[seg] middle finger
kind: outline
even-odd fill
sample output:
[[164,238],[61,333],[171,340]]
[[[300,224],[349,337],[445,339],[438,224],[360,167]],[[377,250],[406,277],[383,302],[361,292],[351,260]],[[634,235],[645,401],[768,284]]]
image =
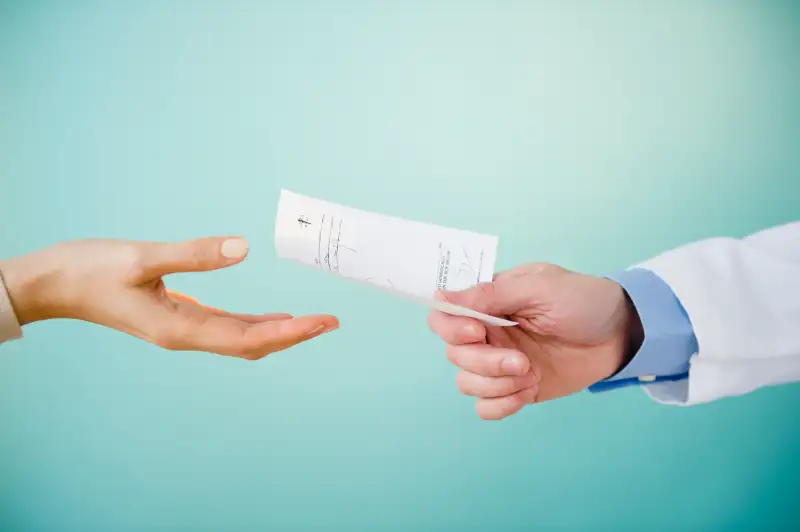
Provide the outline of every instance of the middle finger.
[[469,372],[488,377],[494,377],[522,375],[528,372],[531,366],[530,361],[523,353],[515,349],[496,347],[486,344],[472,344],[468,345],[446,345],[446,355],[451,362],[458,367]]

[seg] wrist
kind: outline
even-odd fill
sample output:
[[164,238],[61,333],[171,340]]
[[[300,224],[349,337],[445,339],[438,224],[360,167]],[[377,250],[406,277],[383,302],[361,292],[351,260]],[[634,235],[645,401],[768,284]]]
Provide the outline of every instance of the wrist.
[[57,313],[56,294],[57,280],[59,276],[59,269],[55,261],[46,260],[42,251],[0,262],[0,268],[9,298],[20,325],[24,325],[56,317]]
[[610,378],[618,374],[628,366],[641,348],[644,338],[644,329],[638,312],[632,300],[626,290],[621,286],[615,283],[615,288],[620,291],[617,296],[617,314],[613,346],[613,359],[608,370],[601,380]]
[[[612,277],[623,289],[627,297],[624,314],[625,318],[617,323],[615,349],[620,365],[617,371],[601,383],[597,390],[667,379],[674,380],[682,379],[688,374],[690,357],[698,352],[697,341],[688,315],[669,285],[655,273],[643,268],[634,268],[619,273]],[[625,327],[620,327],[624,321]]]
[[632,300],[626,291],[623,290],[625,301],[626,313],[623,350],[621,356],[620,364],[617,371],[621,370],[628,365],[640,349],[644,340],[644,329],[638,312]]

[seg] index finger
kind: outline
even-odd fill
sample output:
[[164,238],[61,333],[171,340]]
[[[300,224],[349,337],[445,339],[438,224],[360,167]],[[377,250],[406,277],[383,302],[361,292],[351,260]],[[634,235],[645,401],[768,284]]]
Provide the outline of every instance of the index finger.
[[475,343],[484,341],[486,337],[486,326],[478,320],[468,317],[451,315],[437,310],[432,310],[428,317],[428,325],[432,332],[443,339],[447,344],[454,345],[459,345]]

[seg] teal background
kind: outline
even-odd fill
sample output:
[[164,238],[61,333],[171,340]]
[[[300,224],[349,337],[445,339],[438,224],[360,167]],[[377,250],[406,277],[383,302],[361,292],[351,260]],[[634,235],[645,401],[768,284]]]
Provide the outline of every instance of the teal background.
[[26,339],[0,347],[0,531],[490,530],[787,530],[800,525],[799,387],[784,385],[694,408],[658,406],[635,388],[595,396],[587,393],[530,408],[500,423],[481,422],[471,399],[459,395],[441,343],[427,330],[425,308],[276,259],[271,238],[277,197],[281,187],[366,209],[500,235],[499,269],[540,259],[592,273],[610,272],[697,238],[740,234],[800,218],[800,8],[797,2],[356,2],[335,2],[0,2],[0,255],[14,256],[64,240],[88,237],[171,240],[238,232],[251,240],[251,256],[232,270],[170,278],[169,284],[211,304],[239,311],[331,312],[341,318],[341,330],[255,363],[204,354],[167,352],[110,330],[72,322],[39,323],[26,329]]

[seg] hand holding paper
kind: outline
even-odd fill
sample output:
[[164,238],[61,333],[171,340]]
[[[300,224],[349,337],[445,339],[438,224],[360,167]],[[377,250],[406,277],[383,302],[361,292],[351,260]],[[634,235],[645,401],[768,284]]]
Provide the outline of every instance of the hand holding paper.
[[496,274],[490,291],[479,287],[443,294],[448,301],[488,313],[512,316],[519,321],[519,326],[511,328],[486,328],[475,321],[434,311],[430,313],[429,324],[432,331],[443,339],[448,360],[461,369],[457,377],[458,388],[463,393],[477,398],[476,409],[483,419],[501,419],[513,414],[528,404],[546,401],[576,393],[618,372],[638,350],[643,338],[643,329],[637,313],[619,284],[609,279],[569,271],[552,264],[531,263]]
[[514,326],[514,322],[434,299],[434,295],[438,290],[455,291],[465,289],[493,279],[497,242],[496,237],[398,218],[360,210],[315,199],[284,190],[281,194],[275,226],[275,245],[277,254],[282,258],[292,260],[385,290],[397,296],[416,301],[449,314],[473,317],[491,326]]

